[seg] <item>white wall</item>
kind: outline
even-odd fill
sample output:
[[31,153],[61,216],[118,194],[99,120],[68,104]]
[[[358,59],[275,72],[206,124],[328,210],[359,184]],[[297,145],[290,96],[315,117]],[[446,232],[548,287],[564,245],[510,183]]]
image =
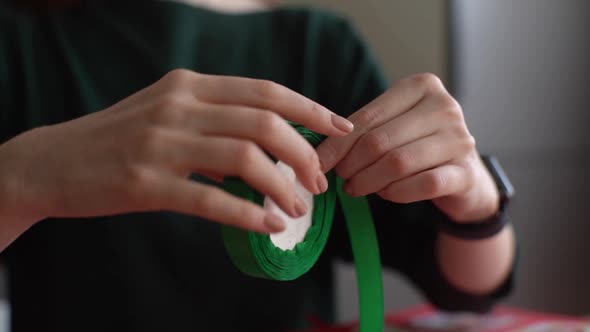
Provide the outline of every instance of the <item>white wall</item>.
[[417,72],[434,72],[443,78],[447,78],[446,1],[438,0],[297,0],[283,0],[282,2],[291,5],[308,5],[326,8],[343,14],[349,18],[363,34],[381,62],[386,73],[392,80]]

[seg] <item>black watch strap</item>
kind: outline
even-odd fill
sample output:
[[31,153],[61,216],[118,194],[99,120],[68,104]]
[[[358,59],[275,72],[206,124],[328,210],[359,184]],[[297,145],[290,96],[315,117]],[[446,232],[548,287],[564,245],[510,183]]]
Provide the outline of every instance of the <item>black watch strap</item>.
[[500,196],[499,210],[491,217],[485,220],[467,223],[460,223],[452,220],[442,212],[437,221],[439,230],[445,233],[458,238],[475,240],[488,238],[497,234],[505,227],[508,222],[508,207],[510,202],[514,195],[514,189],[506,174],[495,157],[485,155],[481,157],[482,161],[492,176],[498,189]]
[[442,212],[437,221],[439,230],[449,235],[462,239],[475,240],[483,239],[491,237],[497,234],[505,227],[508,222],[507,211],[507,205],[501,203],[501,207],[497,213],[488,219],[480,221],[467,223],[460,223],[452,220]]

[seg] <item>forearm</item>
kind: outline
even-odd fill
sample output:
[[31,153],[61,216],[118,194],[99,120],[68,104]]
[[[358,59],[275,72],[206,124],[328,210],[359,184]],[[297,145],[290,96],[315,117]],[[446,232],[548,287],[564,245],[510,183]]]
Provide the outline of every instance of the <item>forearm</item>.
[[479,240],[464,240],[439,232],[436,248],[436,255],[442,273],[451,284],[461,290],[475,294],[488,294],[499,288],[510,274],[515,257],[516,246],[513,228],[509,224],[501,232],[491,238]]
[[21,195],[23,191],[18,189],[25,184],[14,171],[14,167],[11,163],[12,159],[4,144],[0,146],[0,253],[14,241],[14,240],[40,219],[34,215],[29,207],[26,207],[22,204]]
[[4,215],[2,211],[0,211],[0,252],[4,251],[8,246],[29,228],[34,224],[34,220],[30,219],[25,219],[17,217],[12,217]]

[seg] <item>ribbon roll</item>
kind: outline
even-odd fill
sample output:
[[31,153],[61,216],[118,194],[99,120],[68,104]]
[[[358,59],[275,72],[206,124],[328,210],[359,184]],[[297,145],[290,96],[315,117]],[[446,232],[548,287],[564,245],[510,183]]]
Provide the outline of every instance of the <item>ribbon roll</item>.
[[[252,232],[228,226],[222,226],[222,232],[225,246],[228,254],[235,266],[245,274],[255,277],[286,281],[296,279],[310,270],[319,258],[328,240],[337,199],[339,199],[344,213],[353,253],[357,275],[360,311],[360,332],[381,332],[384,328],[384,308],[382,274],[377,237],[368,203],[365,197],[353,198],[342,191],[343,179],[337,178],[333,171],[326,174],[329,184],[327,192],[313,197],[312,223],[303,240],[290,249],[285,250],[276,246],[269,235]],[[224,183],[225,189],[235,195],[251,201],[262,206],[264,202],[264,197],[244,183],[236,179],[230,179]],[[295,124],[295,129],[314,146],[319,145],[324,137]]]

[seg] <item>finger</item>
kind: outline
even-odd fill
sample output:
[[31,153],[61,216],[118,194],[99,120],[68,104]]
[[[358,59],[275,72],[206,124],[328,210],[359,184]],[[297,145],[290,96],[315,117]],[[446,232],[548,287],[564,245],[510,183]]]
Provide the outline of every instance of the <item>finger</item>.
[[322,184],[327,182],[324,173],[320,172],[319,160],[313,147],[292,127],[283,119],[275,113],[268,111],[262,111],[246,107],[211,105],[207,110],[194,114],[188,129],[193,131],[195,127],[204,134],[210,135],[235,137],[253,141],[276,158],[291,166],[302,183],[307,189],[315,194],[325,191]]
[[465,153],[472,148],[472,145],[459,138],[449,139],[437,134],[435,134],[413,142],[388,152],[373,164],[359,172],[347,181],[345,188],[346,192],[354,196],[364,196],[382,190],[392,182],[396,182],[400,180],[446,163]]
[[175,177],[162,178],[152,189],[153,198],[158,201],[162,209],[201,217],[213,221],[261,233],[273,233],[283,231],[286,227],[284,221],[277,216],[264,211],[262,207],[243,199],[234,196],[218,188]]
[[213,172],[199,171],[194,171],[218,183],[223,183],[224,179],[224,176]]
[[158,128],[179,130],[178,128],[184,129],[188,134],[193,136],[199,133],[211,135],[236,137],[256,142],[271,154],[293,167],[298,177],[307,189],[316,194],[326,190],[323,185],[327,182],[324,175],[319,169],[319,162],[317,154],[311,145],[276,113],[244,106],[208,104],[194,101],[192,97],[181,96],[169,97],[160,101],[148,112],[141,115],[141,119]]
[[361,170],[374,163],[386,154],[387,152],[422,138],[433,134],[441,124],[438,108],[438,103],[430,98],[425,98],[408,112],[403,113],[380,126],[369,131],[360,137],[357,142],[341,161],[337,164],[335,169],[340,176],[346,179],[350,178]]
[[466,179],[467,177],[463,168],[453,165],[445,165],[422,172],[408,178],[392,183],[382,190],[377,193],[382,198],[399,203],[408,203],[433,199],[450,195],[466,189],[468,185]]
[[181,175],[187,172],[194,172],[210,174],[212,173],[225,176],[238,176],[262,194],[269,196],[287,213],[297,218],[301,213],[300,203],[298,199],[293,184],[277,168],[275,164],[255,143],[239,139],[223,137],[200,137],[196,139],[191,136],[168,132],[161,135],[161,147],[154,148],[155,156],[165,168],[171,167],[175,170],[179,170]]
[[353,147],[360,137],[372,129],[380,126],[397,116],[411,109],[431,91],[444,91],[444,87],[440,81],[436,76],[429,74],[420,74],[399,81],[395,84],[386,92],[348,118],[355,125],[355,130],[350,134],[342,138],[328,137],[316,150],[318,153],[322,167],[322,171],[326,172],[331,169],[343,159]]
[[323,106],[298,93],[291,90],[286,87],[271,81],[239,77],[227,76],[200,75],[195,84],[195,92],[200,99],[211,103],[241,105],[270,110],[284,118],[302,125],[316,132],[330,136],[341,136],[350,133],[353,129],[353,125],[348,120],[333,113]]

